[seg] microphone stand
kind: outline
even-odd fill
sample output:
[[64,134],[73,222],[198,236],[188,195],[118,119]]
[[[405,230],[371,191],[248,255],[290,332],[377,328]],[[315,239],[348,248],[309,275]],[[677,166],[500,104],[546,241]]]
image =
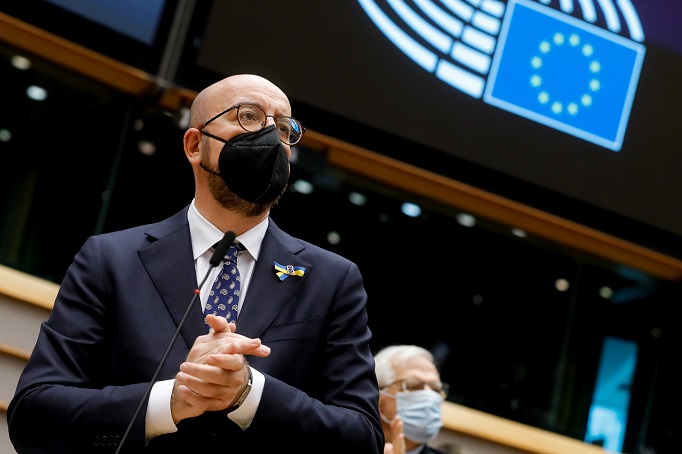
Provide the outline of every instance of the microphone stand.
[[200,291],[208,277],[212,269],[220,263],[227,251],[230,245],[234,242],[235,234],[231,231],[227,231],[216,247],[210,261],[210,265],[203,279],[194,293],[180,322],[160,361],[140,402],[114,454],[119,454],[131,430],[135,420],[139,414],[157,379],[162,367],[170,353],[170,351],[182,328],[189,314]]

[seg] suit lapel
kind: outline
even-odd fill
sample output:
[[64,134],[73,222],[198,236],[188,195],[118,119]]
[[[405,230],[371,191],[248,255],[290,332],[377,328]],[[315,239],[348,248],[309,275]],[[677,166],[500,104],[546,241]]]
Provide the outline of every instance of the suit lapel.
[[[280,230],[271,219],[269,226],[263,241],[258,261],[257,261],[245,300],[237,322],[237,332],[251,338],[260,337],[286,305],[311,272],[313,266],[297,257],[296,253],[300,252],[303,248],[302,244]],[[283,265],[290,265],[306,267],[305,276],[290,276],[282,281],[277,277],[274,265],[275,261]]]
[[[260,252],[238,322],[238,333],[253,338],[261,336],[301,286],[312,270],[311,264],[299,258],[296,254],[304,248],[302,243],[280,230],[271,219]],[[194,264],[186,209],[176,215],[150,229],[147,233],[151,243],[139,250],[139,254],[152,282],[177,325],[179,325],[198,286]],[[181,330],[181,334],[188,348],[192,346],[197,336],[205,334],[201,306],[197,295]],[[282,281],[277,277],[274,267],[275,261],[283,265],[301,266],[306,268],[305,276],[291,276]]]
[[197,295],[181,330],[181,334],[188,347],[192,346],[197,336],[204,334],[204,325],[199,296],[195,291],[198,287],[194,265],[189,228],[187,221],[187,210],[183,211],[168,220],[154,226],[147,234],[152,242],[138,251],[140,257],[147,271],[152,282],[177,325],[179,325],[186,312],[191,299]]

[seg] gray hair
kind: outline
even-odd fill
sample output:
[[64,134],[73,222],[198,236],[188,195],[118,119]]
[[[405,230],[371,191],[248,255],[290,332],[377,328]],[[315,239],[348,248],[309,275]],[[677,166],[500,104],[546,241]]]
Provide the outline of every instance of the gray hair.
[[417,345],[392,345],[382,349],[374,356],[375,364],[375,371],[379,388],[387,386],[396,381],[396,369],[405,367],[407,361],[415,357],[421,356],[427,358],[429,361],[434,362],[434,358],[431,352]]

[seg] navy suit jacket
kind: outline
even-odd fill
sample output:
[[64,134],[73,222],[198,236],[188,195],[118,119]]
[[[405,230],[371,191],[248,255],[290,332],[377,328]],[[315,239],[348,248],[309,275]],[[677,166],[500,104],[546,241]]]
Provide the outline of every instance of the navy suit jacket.
[[[161,222],[88,238],[67,271],[50,316],[41,327],[36,346],[22,374],[8,410],[9,435],[18,453],[42,453],[113,452],[122,438],[198,286],[194,265],[186,209]],[[237,333],[260,340],[272,349],[269,358],[247,357],[251,366],[265,374],[265,384],[260,405],[251,426],[244,431],[228,419],[225,412],[210,412],[178,423],[178,432],[155,437],[145,448],[144,439],[145,402],[123,446],[123,452],[195,452],[208,448],[214,453],[271,453],[276,449],[306,453],[382,454],[384,441],[378,413],[378,388],[369,344],[371,336],[366,311],[366,294],[358,267],[349,260],[284,233],[271,219],[239,318]],[[174,378],[197,336],[204,334],[203,316],[198,298],[160,371],[159,380]],[[275,274],[274,263],[305,267],[305,274],[280,281]]]

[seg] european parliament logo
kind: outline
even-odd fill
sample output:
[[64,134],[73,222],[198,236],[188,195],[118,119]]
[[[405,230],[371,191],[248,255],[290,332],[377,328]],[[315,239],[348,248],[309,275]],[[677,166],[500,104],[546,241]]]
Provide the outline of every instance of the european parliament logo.
[[[573,3],[569,0],[560,2],[561,11],[547,6],[552,0],[511,0],[506,4],[497,0],[413,0],[411,7],[405,0],[389,0],[382,6],[373,0],[358,0],[372,21],[397,47],[417,64],[454,88],[489,104],[615,151],[621,148],[645,52],[643,31],[637,13],[629,0],[619,0],[620,16],[611,0],[599,0],[606,28],[596,27],[597,13],[592,0],[579,0],[583,19],[573,17]],[[630,39],[620,35],[625,27]]]

